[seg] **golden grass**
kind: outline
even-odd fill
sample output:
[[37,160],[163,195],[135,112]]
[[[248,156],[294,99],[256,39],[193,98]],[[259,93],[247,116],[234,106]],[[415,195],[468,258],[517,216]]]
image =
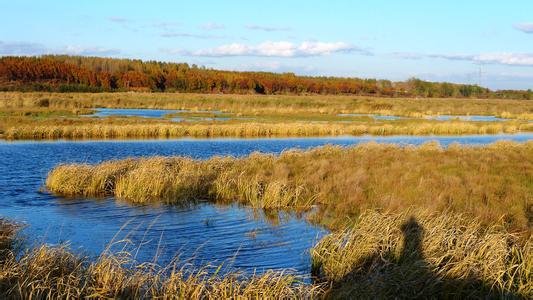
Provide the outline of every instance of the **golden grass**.
[[4,92],[0,94],[0,108],[19,107],[48,107],[54,109],[72,109],[102,107],[113,108],[149,108],[172,109],[207,110],[218,110],[248,114],[308,114],[369,113],[417,117],[443,114],[462,115],[494,115],[507,118],[516,118],[533,119],[533,101],[526,100],[472,99],[435,99],[385,98],[375,97],[319,95],[308,96],[266,95],[219,95],[168,93],[35,93]]
[[[491,134],[525,132],[533,131],[533,110],[533,102],[525,100],[426,99],[421,100],[413,99],[377,98],[342,96],[283,96],[227,95],[126,93],[91,94],[77,93],[0,93],[0,138],[13,139],[88,139],[195,137],[277,137],[296,136],[381,135],[428,135]],[[227,116],[231,120],[224,121],[175,123],[167,119],[156,119],[113,117],[101,119],[78,117],[95,107],[131,108],[185,109],[191,111],[183,115],[195,115],[195,111],[217,110],[235,113]],[[492,115],[513,119],[503,122],[434,121],[423,118],[442,114],[451,115]],[[367,117],[338,117],[338,113],[356,113],[406,116],[415,118],[392,121],[377,120]]]
[[486,224],[501,222],[514,229],[527,229],[531,226],[533,194],[533,142],[523,143],[500,142],[484,147],[465,147],[454,145],[444,149],[434,142],[417,147],[408,147],[371,143],[348,148],[328,146],[307,151],[287,151],[278,156],[256,153],[244,158],[217,157],[206,160],[196,160],[180,157],[161,157],[130,159],[105,162],[96,165],[76,164],[58,166],[49,173],[46,182],[47,189],[59,194],[92,196],[111,195],[137,203],[158,202],[177,203],[199,199],[224,202],[237,201],[257,208],[308,209],[317,204],[321,208],[315,215],[316,220],[333,228],[342,226],[367,209],[383,209],[387,211],[400,211],[413,206],[438,211],[450,210],[477,216]]
[[[217,273],[216,268],[208,267],[196,269],[189,265],[179,266],[175,263],[163,267],[148,263],[138,264],[133,261],[129,253],[114,254],[103,254],[95,261],[90,261],[74,254],[64,247],[55,247],[41,246],[23,253],[18,259],[13,251],[4,262],[0,263],[0,296],[5,299],[84,299],[88,298],[105,299],[275,299],[283,298],[300,299],[316,298],[322,291],[322,285],[305,286],[296,276],[279,272],[268,271],[262,275],[247,275],[236,273],[222,275]],[[216,272],[208,273],[209,269]]]
[[20,256],[8,255],[0,267],[0,296],[16,298],[108,297],[113,298],[190,298],[194,299],[235,298],[380,298],[418,298],[531,299],[533,295],[533,239],[531,232],[533,193],[533,143],[500,142],[482,147],[452,145],[445,149],[434,143],[408,147],[371,143],[347,148],[328,146],[306,151],[293,150],[277,155],[255,153],[244,158],[218,157],[202,160],[180,157],[153,157],[109,161],[94,165],[81,164],[59,165],[48,174],[46,186],[59,194],[92,196],[111,195],[137,203],[160,202],[175,204],[199,199],[226,202],[238,202],[259,208],[309,209],[318,206],[311,215],[312,220],[335,229],[311,250],[312,268],[317,281],[310,285],[300,285],[297,277],[276,272],[247,276],[241,274],[213,275],[203,268],[135,264],[127,252],[117,255],[105,253],[95,262],[89,262],[62,248],[39,247]]
[[314,272],[320,275],[323,280],[329,282],[332,288],[328,293],[328,298],[383,299],[399,298],[492,299],[520,298],[529,299],[533,296],[533,238],[521,244],[516,237],[497,226],[482,227],[477,220],[457,213],[430,213],[422,211],[403,212],[399,214],[384,214],[373,211],[368,211],[362,214],[354,226],[326,236],[311,250]]
[[357,135],[450,135],[473,134],[490,134],[528,132],[533,131],[533,123],[518,124],[514,123],[494,123],[486,124],[480,123],[476,124],[464,122],[436,123],[425,123],[427,122],[394,125],[388,124],[348,124],[296,122],[284,123],[258,123],[254,122],[219,124],[196,124],[192,123],[186,124],[157,123],[139,124],[109,124],[96,122],[92,124],[72,124],[64,121],[62,125],[54,124],[39,125],[39,123],[32,124],[23,123],[8,126],[3,135],[7,139],[102,139],[125,138],[162,138],[195,137],[295,137]]
[[92,261],[72,253],[64,246],[55,247],[43,246],[28,250],[20,254],[7,248],[7,257],[0,262],[0,297],[8,299],[58,299],[101,298],[111,299],[307,299],[311,298],[340,299],[438,298],[455,299],[530,299],[533,295],[533,242],[531,238],[521,242],[518,236],[509,233],[501,226],[482,226],[476,218],[449,212],[435,214],[424,210],[412,209],[397,214],[385,214],[370,210],[363,213],[353,225],[324,237],[311,251],[313,269],[317,279],[313,284],[303,285],[299,277],[280,272],[268,271],[262,275],[233,273],[222,274],[217,266],[193,267],[192,265],[174,262],[162,267],[151,263],[137,264],[127,250],[113,254],[107,250],[97,259]]
[[[21,238],[16,235],[20,226],[0,218],[0,249],[2,256],[0,263],[0,298],[5,299],[176,299],[277,299],[281,298],[302,299],[316,298],[323,293],[324,285],[303,285],[304,278],[288,273],[268,271],[260,275],[234,272],[222,273],[222,266],[207,265],[203,267],[194,267],[190,263],[175,261],[164,266],[160,266],[153,263],[138,263],[133,258],[130,241],[126,240],[112,243],[96,260],[90,260],[86,257],[82,257],[70,251],[67,246],[50,246],[42,245],[21,252],[12,246]],[[112,246],[122,247],[121,251],[111,251]]]

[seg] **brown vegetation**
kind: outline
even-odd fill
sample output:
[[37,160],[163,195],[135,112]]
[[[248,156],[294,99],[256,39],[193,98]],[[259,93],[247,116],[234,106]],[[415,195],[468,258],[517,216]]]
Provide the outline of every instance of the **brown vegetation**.
[[444,150],[437,144],[431,143],[418,147],[403,147],[373,143],[347,148],[329,146],[307,151],[287,151],[278,156],[256,153],[244,158],[212,158],[208,160],[196,160],[179,157],[168,158],[162,157],[132,159],[105,162],[97,165],[76,164],[59,166],[50,172],[46,184],[51,191],[66,195],[112,195],[135,202],[158,202],[175,203],[197,199],[224,201],[237,201],[259,208],[285,208],[308,209],[315,204],[322,207],[315,217],[322,223],[335,227],[345,224],[367,209],[382,209],[388,211],[401,211],[411,207],[420,207],[434,211],[448,211],[466,213],[481,218],[485,224],[503,221],[507,226],[521,230],[530,228],[532,219],[533,175],[533,142],[522,144],[506,142],[500,142],[486,147],[463,147],[453,145]]
[[23,91],[97,92],[108,91],[168,91],[214,93],[298,94],[352,94],[381,96],[432,97],[465,97],[533,99],[532,91],[493,91],[476,85],[428,82],[413,78],[404,82],[393,82],[386,80],[351,78],[297,76],[291,73],[280,74],[263,72],[243,72],[225,71],[201,68],[182,63],[145,62],[137,60],[72,56],[48,56],[38,57],[0,57],[0,90]]
[[362,214],[355,225],[324,237],[311,251],[315,273],[332,286],[326,297],[337,299],[388,299],[397,298],[414,299],[530,299],[533,295],[533,238],[519,244],[517,237],[508,233],[498,226],[481,226],[476,219],[456,213],[444,213],[432,214],[421,210],[389,215],[368,211]]

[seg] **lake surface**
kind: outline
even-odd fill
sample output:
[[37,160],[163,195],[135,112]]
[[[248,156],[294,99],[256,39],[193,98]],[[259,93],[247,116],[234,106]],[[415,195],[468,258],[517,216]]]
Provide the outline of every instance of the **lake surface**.
[[524,141],[533,140],[533,134],[499,135],[436,137],[406,136],[384,137],[287,138],[277,139],[197,139],[114,141],[0,141],[0,215],[24,222],[30,225],[26,231],[31,242],[44,242],[52,244],[71,241],[71,248],[91,256],[97,256],[124,226],[117,239],[128,237],[136,245],[143,244],[137,255],[138,261],[150,261],[158,254],[160,264],[168,262],[178,253],[183,260],[190,259],[196,264],[224,262],[231,267],[249,272],[270,269],[292,269],[298,274],[307,275],[310,271],[310,257],[308,251],[327,231],[322,228],[308,224],[303,217],[288,213],[269,215],[236,205],[222,206],[205,203],[187,207],[154,206],[133,206],[110,199],[65,199],[38,190],[43,186],[48,172],[58,163],[77,162],[97,163],[104,160],[155,155],[182,155],[203,159],[216,155],[244,156],[255,151],[277,153],[292,148],[304,149],[330,144],[347,146],[372,141],[384,143],[417,144],[435,140],[446,146],[454,142],[471,145],[480,145],[502,140]]

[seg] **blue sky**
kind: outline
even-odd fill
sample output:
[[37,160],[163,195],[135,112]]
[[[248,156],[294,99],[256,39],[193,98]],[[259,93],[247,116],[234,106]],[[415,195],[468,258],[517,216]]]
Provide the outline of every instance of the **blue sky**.
[[132,1],[113,0],[71,1],[58,1],[0,0],[2,15],[0,19],[0,55],[77,54],[193,63],[215,69],[291,72],[306,75],[327,75],[402,80],[415,76],[426,80],[476,83],[496,89],[533,89],[533,0],[485,1],[443,1],[388,1],[300,0],[268,1]]

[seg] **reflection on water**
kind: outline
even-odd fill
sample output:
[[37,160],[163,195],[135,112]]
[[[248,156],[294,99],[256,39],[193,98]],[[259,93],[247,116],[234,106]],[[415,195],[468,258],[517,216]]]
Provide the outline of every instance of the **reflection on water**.
[[44,185],[47,172],[59,163],[74,162],[98,163],[104,160],[155,155],[182,155],[202,159],[218,155],[244,156],[256,151],[275,153],[291,148],[305,149],[328,144],[348,146],[364,142],[375,141],[383,143],[418,144],[435,140],[446,146],[455,142],[474,145],[486,144],[501,140],[527,141],[533,139],[533,134],[489,135],[437,137],[410,136],[260,139],[197,139],[110,141],[0,141],[0,215],[26,222],[30,225],[27,234],[40,242],[55,243],[71,241],[72,248],[94,256],[102,251],[124,224],[128,223],[119,238],[127,236],[136,244],[143,244],[137,255],[139,261],[150,261],[159,250],[159,262],[166,262],[179,252],[184,260],[194,257],[195,263],[233,261],[233,266],[250,272],[255,268],[262,270],[266,268],[293,268],[300,274],[308,274],[310,267],[308,249],[325,233],[324,229],[310,225],[301,218],[287,213],[267,214],[235,205],[221,206],[205,203],[182,207],[160,206],[133,206],[110,199],[63,199],[47,193],[40,193],[39,188]]

